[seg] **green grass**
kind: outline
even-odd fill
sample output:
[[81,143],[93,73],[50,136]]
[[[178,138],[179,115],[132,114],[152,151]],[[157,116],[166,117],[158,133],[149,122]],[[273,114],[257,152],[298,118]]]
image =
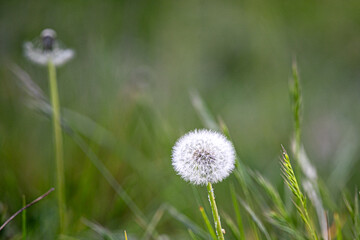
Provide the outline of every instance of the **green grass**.
[[[52,110],[46,70],[30,63],[23,57],[22,44],[35,38],[44,27],[55,28],[64,45],[76,50],[76,57],[67,65],[56,69],[59,98],[61,102],[61,124],[56,124],[58,133],[63,135],[63,152],[67,223],[66,234],[59,235],[58,203],[55,192],[14,218],[0,233],[0,239],[125,239],[124,229],[129,239],[213,239],[215,231],[206,189],[188,185],[171,168],[171,147],[182,134],[196,128],[208,128],[223,132],[233,142],[237,152],[236,168],[230,177],[215,186],[216,202],[226,239],[360,239],[358,192],[360,158],[359,129],[360,113],[358,109],[359,95],[359,2],[353,1],[345,3],[331,0],[326,4],[319,2],[248,1],[232,2],[163,2],[159,1],[132,3],[127,1],[105,2],[89,1],[86,8],[78,2],[52,2],[40,0],[33,3],[14,1],[0,3],[0,195],[0,225],[23,206],[22,195],[28,200],[34,199],[53,186],[57,189],[52,127]],[[279,152],[281,144],[288,150],[286,156]],[[293,54],[298,61],[291,63]]]

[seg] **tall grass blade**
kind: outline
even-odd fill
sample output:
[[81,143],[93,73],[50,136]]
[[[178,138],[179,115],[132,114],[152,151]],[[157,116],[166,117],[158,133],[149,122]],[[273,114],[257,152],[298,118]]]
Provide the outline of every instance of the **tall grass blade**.
[[317,184],[309,180],[305,179],[303,182],[303,186],[306,193],[316,210],[321,230],[323,239],[326,240],[330,239],[328,233],[328,224],[325,211],[320,196],[318,188],[316,190]]
[[58,238],[58,240],[83,240],[72,236],[64,235],[59,235]]
[[288,216],[288,214],[285,208],[285,206],[279,195],[279,194],[267,179],[266,179],[259,173],[251,172],[251,175],[256,182],[263,188],[269,197],[272,201],[274,205],[281,215],[285,217],[286,219]]
[[74,132],[73,132],[69,134],[87,156],[90,160],[103,176],[115,191],[123,200],[126,204],[132,211],[136,217],[139,223],[139,225],[146,229],[147,225],[146,217],[131,198],[117,181],[97,156],[80,136]]
[[188,229],[188,232],[192,240],[199,240],[199,238],[197,238],[193,231],[190,229]]
[[165,204],[167,211],[170,215],[182,223],[188,228],[190,229],[195,233],[203,238],[207,239],[210,237],[211,237],[208,233],[201,228],[195,223],[186,216],[178,211],[176,208],[171,205],[167,204]]
[[200,211],[206,226],[209,232],[213,239],[213,240],[217,240],[217,237],[215,232],[211,224],[203,207],[201,205],[199,208]]
[[82,218],[82,222],[87,226],[97,233],[105,240],[116,240],[115,236],[113,236],[113,235],[110,231],[99,224],[88,220],[84,218]]
[[334,219],[336,226],[336,238],[337,240],[341,240],[343,239],[342,232],[342,224],[340,219],[339,214],[335,213],[334,215]]
[[164,213],[166,207],[164,206],[166,205],[161,205],[157,210],[154,215],[152,219],[148,225],[148,226],[142,239],[149,240],[151,236],[155,236],[155,234],[154,232],[157,225],[161,219]]
[[238,202],[236,198],[236,194],[235,189],[233,183],[230,183],[230,189],[232,200],[234,210],[236,217],[238,229],[239,234],[238,239],[242,239],[241,240],[245,239],[245,236],[244,229],[241,216],[239,207]]
[[355,193],[354,202],[354,225],[356,236],[356,238],[360,239],[360,227],[359,210],[359,193],[357,189],[356,189]]
[[358,159],[359,151],[359,137],[355,134],[353,129],[350,129],[348,133],[344,136],[339,145],[336,152],[335,151],[332,167],[331,166],[332,171],[327,181],[327,185],[332,187],[332,192],[335,194],[344,188],[346,184],[354,173],[354,167]]
[[[22,240],[26,240],[27,236],[27,228],[26,223],[27,225],[26,216],[26,209],[23,210],[22,215]],[[25,208],[26,204],[26,198],[24,194],[22,197],[22,200],[23,208]]]
[[239,240],[243,239],[245,239],[241,237],[240,232],[236,225],[231,218],[231,217],[224,212],[223,211],[221,215],[224,217],[225,221],[225,222],[230,229],[232,233],[235,237],[235,238]]
[[205,205],[202,199],[201,199],[198,189],[194,186],[196,185],[191,185],[192,190],[197,204],[199,207]]
[[209,110],[197,91],[194,90],[189,92],[191,101],[195,109],[203,123],[206,128],[215,130],[219,130],[219,127],[217,123],[211,114]]
[[308,239],[303,236],[303,233],[298,230],[296,226],[292,223],[291,219],[287,218],[286,218],[282,215],[276,212],[272,211],[266,214],[270,223],[282,231],[288,234],[292,239],[303,240]]
[[349,197],[343,193],[343,198],[345,205],[346,208],[350,216],[351,222],[351,228],[354,240],[355,239],[360,239],[360,229],[359,214],[358,197],[359,193],[356,189],[355,193],[353,207],[351,204]]
[[294,136],[295,142],[295,156],[298,161],[299,157],[299,154],[301,142],[301,124],[302,98],[300,85],[299,81],[299,77],[297,65],[295,60],[294,59],[292,66],[292,81],[289,85],[292,104],[293,115],[294,121],[294,126],[295,132]]
[[245,201],[240,198],[239,199],[240,202],[244,208],[248,213],[251,217],[253,221],[256,225],[258,228],[263,234],[267,240],[270,240],[271,238],[269,234],[261,220],[259,218],[251,208]]

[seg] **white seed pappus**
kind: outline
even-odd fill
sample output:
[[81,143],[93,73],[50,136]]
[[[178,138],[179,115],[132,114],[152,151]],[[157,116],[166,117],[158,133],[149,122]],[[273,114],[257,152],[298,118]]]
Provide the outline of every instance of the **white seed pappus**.
[[47,65],[50,60],[55,66],[60,66],[64,64],[70,60],[74,57],[75,53],[72,49],[67,49],[60,46],[62,45],[56,38],[56,32],[51,29],[46,29],[42,31],[41,36],[30,42],[25,42],[24,47],[25,56],[31,61],[37,64],[42,65]]

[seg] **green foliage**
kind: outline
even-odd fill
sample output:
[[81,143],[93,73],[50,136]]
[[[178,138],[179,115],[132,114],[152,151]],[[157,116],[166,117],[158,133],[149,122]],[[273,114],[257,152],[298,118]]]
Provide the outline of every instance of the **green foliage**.
[[[208,203],[206,190],[185,184],[174,172],[170,163],[170,152],[175,139],[189,130],[203,127],[221,131],[232,140],[237,151],[236,169],[229,178],[215,186],[217,204],[226,234],[224,239],[314,239],[314,232],[319,239],[359,239],[358,191],[353,192],[360,180],[359,169],[359,77],[359,1],[298,2],[270,1],[148,1],[88,1],[85,9],[83,3],[74,1],[53,2],[42,0],[31,2],[14,0],[0,3],[0,165],[0,219],[2,224],[21,207],[21,194],[32,199],[55,184],[51,128],[52,108],[44,90],[49,88],[45,70],[34,66],[23,58],[22,44],[38,35],[44,26],[54,28],[67,46],[74,48],[76,56],[70,64],[57,69],[59,97],[61,101],[61,129],[64,134],[64,169],[68,227],[66,235],[57,236],[56,194],[25,212],[0,231],[0,239],[104,239],[124,239],[124,228],[129,232],[129,239],[211,239],[212,235],[198,209]],[[286,178],[291,190],[281,180],[277,159],[279,144],[290,146],[289,135],[293,141],[287,166],[294,170],[290,180]],[[297,56],[291,68],[291,54]],[[286,93],[290,89],[291,109]],[[289,74],[291,79],[288,87],[286,83]],[[316,173],[311,178],[309,169]],[[293,199],[295,206],[288,199]]]

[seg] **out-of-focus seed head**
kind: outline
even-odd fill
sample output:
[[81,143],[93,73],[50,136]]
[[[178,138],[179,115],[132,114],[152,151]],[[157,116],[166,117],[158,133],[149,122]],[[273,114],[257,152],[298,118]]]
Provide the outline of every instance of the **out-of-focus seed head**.
[[53,48],[56,38],[56,32],[54,30],[50,29],[44,29],[41,33],[40,35],[41,37],[43,48],[45,50],[53,50]]
[[57,39],[57,35],[55,31],[51,29],[44,29],[38,38],[31,42],[27,42],[24,44],[25,56],[31,61],[40,65],[47,65],[50,61],[56,66],[60,66],[64,64],[70,60],[74,57],[74,51],[71,49],[66,49],[59,47],[61,45]]
[[235,151],[232,143],[223,135],[217,132],[203,129],[205,130],[196,130],[188,133],[179,139],[173,147],[172,156],[172,164],[176,172],[185,180],[197,185],[203,185],[209,182],[212,183],[220,182],[230,174],[234,168],[235,160]]

